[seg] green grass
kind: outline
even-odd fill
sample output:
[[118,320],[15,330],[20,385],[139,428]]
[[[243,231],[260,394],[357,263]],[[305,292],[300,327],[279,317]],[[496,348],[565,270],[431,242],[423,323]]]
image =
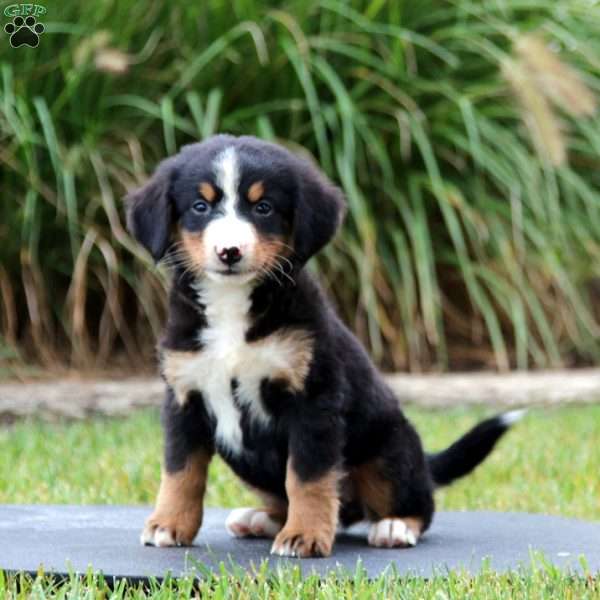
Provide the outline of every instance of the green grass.
[[[137,504],[152,503],[159,483],[161,451],[161,436],[158,415],[152,410],[121,420],[102,419],[70,424],[55,425],[37,422],[22,422],[0,431],[0,503],[118,503]],[[492,456],[471,476],[438,493],[439,509],[467,509],[514,510],[548,513],[600,520],[600,444],[600,405],[586,407],[535,409],[506,436]],[[454,409],[441,412],[428,412],[411,409],[409,413],[423,437],[428,450],[442,449],[488,412],[471,409]],[[211,506],[253,505],[253,497],[218,458],[211,466],[206,503]]]
[[[159,481],[161,442],[158,414],[151,410],[118,420],[103,419],[67,424],[20,422],[0,430],[0,503],[106,503],[151,504]],[[533,410],[526,419],[512,430],[489,459],[474,474],[437,495],[439,509],[477,509],[529,511],[600,520],[600,445],[600,405],[596,406]],[[401,577],[393,573],[370,581],[361,570],[320,581],[315,577],[302,578],[296,569],[270,574],[260,565],[254,573],[246,574],[230,569],[219,576],[207,576],[198,589],[199,597],[234,598],[429,598],[440,600],[447,598],[600,598],[600,579],[564,575],[545,562],[542,557],[533,556],[532,570],[500,575],[488,569],[475,578],[459,572],[443,573],[429,580]],[[41,576],[35,580],[0,574],[0,597],[115,598],[164,598],[187,597],[192,583],[189,579],[167,582],[147,590],[123,583],[112,596],[104,581],[92,575],[57,584]],[[430,450],[442,448],[489,411],[474,409],[456,409],[433,412],[412,409],[408,410]],[[253,505],[253,497],[218,459],[211,466],[207,505],[218,506]]]
[[157,600],[181,598],[204,598],[248,600],[288,599],[293,600],[383,599],[456,600],[470,599],[543,600],[591,600],[600,598],[600,579],[590,574],[583,576],[566,575],[555,569],[540,557],[534,557],[531,569],[501,575],[487,568],[476,577],[456,572],[442,573],[428,580],[396,575],[393,571],[370,580],[362,569],[357,569],[355,573],[343,573],[329,576],[325,581],[315,575],[303,576],[296,567],[270,574],[264,564],[255,568],[254,572],[247,573],[226,567],[217,575],[207,573],[200,583],[190,578],[168,580],[162,583],[152,582],[149,587],[130,585],[121,580],[113,588],[102,578],[90,573],[83,578],[72,576],[67,582],[57,583],[40,575],[35,579],[25,576],[0,576],[0,596],[7,599],[86,598],[118,600],[151,598]]
[[[0,42],[0,184],[5,191],[0,208],[0,346],[19,347],[28,360],[98,369],[118,356],[127,363],[139,365],[140,349],[149,357],[165,310],[161,277],[133,258],[139,253],[123,230],[121,199],[127,189],[141,182],[159,161],[180,146],[221,131],[259,135],[310,152],[349,196],[350,214],[340,239],[318,263],[344,315],[380,363],[392,368],[423,369],[478,365],[527,368],[591,362],[600,358],[600,322],[593,306],[600,267],[600,122],[595,115],[595,96],[600,88],[600,12],[586,0],[423,0],[419,1],[341,0],[210,0],[176,6],[164,0],[147,5],[136,0],[64,1],[49,4],[45,32],[37,49],[12,49],[3,33]],[[115,73],[115,50],[125,62],[126,74]]]

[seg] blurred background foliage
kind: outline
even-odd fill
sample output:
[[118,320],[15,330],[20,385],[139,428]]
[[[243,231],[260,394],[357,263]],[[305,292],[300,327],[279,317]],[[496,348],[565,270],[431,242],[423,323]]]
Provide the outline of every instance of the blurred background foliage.
[[595,98],[600,88],[600,4],[595,0],[352,0],[222,1],[185,2],[114,0],[91,2],[48,2],[39,48],[11,48],[5,33],[0,34],[0,356],[6,361],[84,369],[151,368],[154,342],[164,317],[164,272],[152,268],[124,231],[122,196],[146,178],[158,161],[184,144],[221,132],[257,135],[311,154],[347,194],[351,211],[339,239],[315,264],[344,317],[384,368],[419,371],[455,368],[531,368],[590,364],[600,359],[600,128]]

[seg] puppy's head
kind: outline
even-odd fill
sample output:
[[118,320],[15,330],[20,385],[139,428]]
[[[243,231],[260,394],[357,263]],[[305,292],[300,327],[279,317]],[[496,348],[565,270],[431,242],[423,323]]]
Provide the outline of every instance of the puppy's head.
[[254,138],[220,135],[201,143],[184,147],[179,154],[162,162],[148,183],[128,196],[128,226],[133,235],[158,261],[167,254],[176,262],[193,272],[217,280],[228,280],[242,283],[257,278],[271,277],[277,280],[298,270],[333,237],[343,217],[345,203],[341,191],[330,183],[312,164],[280,147]]

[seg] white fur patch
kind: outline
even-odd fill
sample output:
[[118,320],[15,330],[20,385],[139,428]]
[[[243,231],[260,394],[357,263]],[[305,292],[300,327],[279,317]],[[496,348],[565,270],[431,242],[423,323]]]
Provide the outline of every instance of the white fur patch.
[[197,287],[199,301],[205,305],[208,327],[201,332],[201,341],[204,346],[195,369],[196,373],[196,385],[203,393],[208,411],[213,414],[217,421],[216,436],[219,441],[233,451],[238,452],[242,445],[242,434],[240,426],[240,412],[232,398],[231,381],[238,376],[240,362],[244,362],[246,346],[245,335],[248,328],[248,314],[251,307],[249,286],[243,286],[225,281],[221,283],[204,282]]
[[505,426],[509,426],[519,421],[526,415],[528,409],[518,409],[507,412],[500,416],[501,423]]
[[369,531],[368,538],[369,544],[376,547],[398,547],[415,546],[417,542],[417,538],[413,531],[407,527],[406,523],[401,519],[387,518],[372,524]]
[[247,221],[239,217],[236,209],[239,201],[238,194],[238,188],[240,175],[236,153],[234,147],[229,147],[216,157],[214,164],[214,169],[217,183],[223,192],[223,198],[219,204],[219,210],[223,213],[209,222],[203,234],[203,241],[205,249],[205,254],[209,259],[209,268],[216,269],[222,268],[217,255],[224,249],[235,247],[240,249],[244,262],[252,262],[257,242],[257,235],[253,226]]
[[267,537],[274,538],[281,529],[282,525],[271,517],[266,511],[252,508],[240,508],[232,511],[227,518],[225,525],[229,534],[234,537],[246,537],[250,536],[259,537]]
[[234,147],[230,146],[217,156],[214,163],[214,169],[218,184],[224,195],[223,201],[226,208],[226,213],[232,213],[237,199],[237,195],[240,176],[236,152]]
[[274,543],[270,550],[270,554],[279,556],[284,557],[288,557],[297,558],[297,552],[293,548],[294,539],[290,539],[285,542],[279,547]]
[[140,541],[142,545],[149,545],[159,547],[169,547],[176,546],[177,543],[172,534],[168,529],[162,528],[156,528],[146,525],[141,535]]
[[[251,286],[224,278],[220,281],[206,279],[196,284],[198,301],[205,306],[207,325],[199,334],[202,350],[194,354],[187,353],[184,360],[174,361],[169,369],[169,384],[176,390],[199,390],[203,395],[208,412],[216,419],[216,440],[234,454],[242,450],[241,412],[236,403],[247,408],[251,418],[268,425],[270,418],[263,408],[260,389],[262,380],[289,374],[290,381],[299,371],[307,369],[305,356],[298,339],[302,340],[302,335],[273,335],[252,343],[246,342],[246,333],[250,327],[249,318]],[[235,401],[231,390],[234,378],[238,384]],[[184,401],[187,394],[182,394],[177,400]]]

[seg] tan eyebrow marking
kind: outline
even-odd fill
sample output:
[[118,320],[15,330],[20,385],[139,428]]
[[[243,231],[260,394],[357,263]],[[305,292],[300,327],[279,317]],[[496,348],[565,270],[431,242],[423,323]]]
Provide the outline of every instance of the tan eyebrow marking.
[[262,181],[258,181],[253,183],[248,190],[247,197],[250,202],[255,203],[259,201],[263,197],[264,193],[264,185]]
[[213,202],[216,197],[216,191],[212,184],[205,182],[200,183],[198,188],[200,193],[207,202]]

